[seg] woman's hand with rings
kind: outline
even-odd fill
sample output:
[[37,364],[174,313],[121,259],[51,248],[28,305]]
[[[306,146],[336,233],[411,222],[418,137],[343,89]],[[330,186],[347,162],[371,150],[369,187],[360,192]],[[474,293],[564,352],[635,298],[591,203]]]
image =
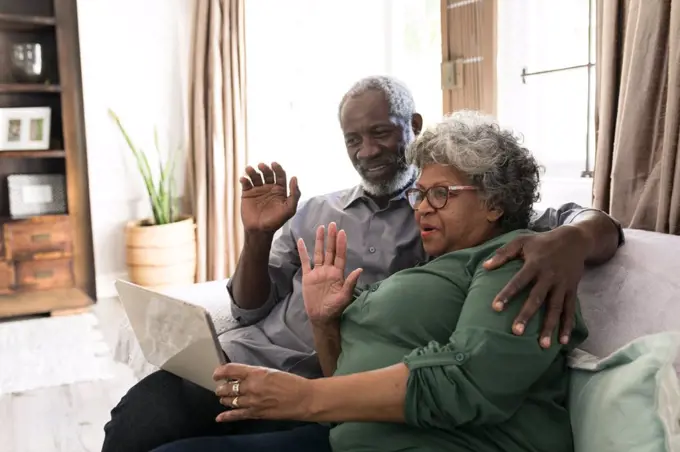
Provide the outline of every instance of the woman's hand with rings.
[[251,366],[230,363],[219,367],[214,374],[214,379],[218,381],[222,380],[227,381],[217,388],[216,394],[220,399],[220,403],[232,409],[220,414],[216,420],[220,422],[227,422],[248,419],[269,419],[308,420],[313,410],[311,404],[314,388],[313,381],[288,373],[262,367]]
[[[240,381],[238,380],[233,380],[235,381],[230,381],[226,383],[231,385],[231,389],[228,393],[234,396],[232,400],[231,401],[230,406],[233,408],[239,408],[238,399],[240,395]],[[223,403],[221,399],[221,403]]]

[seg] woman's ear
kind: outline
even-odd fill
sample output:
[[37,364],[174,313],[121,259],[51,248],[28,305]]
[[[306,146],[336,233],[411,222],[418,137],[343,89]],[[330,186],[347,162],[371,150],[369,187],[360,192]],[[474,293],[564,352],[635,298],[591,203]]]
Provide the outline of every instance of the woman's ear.
[[498,221],[502,216],[504,212],[503,211],[502,209],[498,208],[490,208],[487,212],[486,218],[489,223],[493,223]]

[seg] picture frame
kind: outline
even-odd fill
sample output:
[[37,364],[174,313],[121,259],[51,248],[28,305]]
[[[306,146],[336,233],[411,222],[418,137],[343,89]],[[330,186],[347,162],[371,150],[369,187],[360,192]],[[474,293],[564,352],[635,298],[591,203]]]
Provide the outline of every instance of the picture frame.
[[44,150],[48,150],[50,145],[51,119],[51,108],[47,107],[24,107],[22,108],[0,108],[0,151]]
[[9,196],[9,209],[11,218],[24,218],[33,216],[53,214],[63,214],[67,212],[65,176],[61,174],[13,174],[7,176],[7,180]]

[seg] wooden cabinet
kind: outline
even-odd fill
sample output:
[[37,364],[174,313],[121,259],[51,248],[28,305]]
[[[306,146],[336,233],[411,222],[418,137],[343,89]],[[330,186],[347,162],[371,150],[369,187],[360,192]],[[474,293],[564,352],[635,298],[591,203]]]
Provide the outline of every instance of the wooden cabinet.
[[68,216],[40,216],[25,220],[13,221],[8,222],[3,225],[3,238],[5,250],[4,260],[2,264],[6,270],[5,286],[0,283],[0,291],[4,286],[4,293],[9,294],[19,291],[60,289],[74,287],[71,229]]
[[[6,317],[87,307],[96,298],[95,285],[83,111],[76,0],[0,0],[0,108],[27,107],[49,107],[51,111],[49,149],[0,151],[0,317]],[[37,216],[29,218],[12,218],[8,202],[7,176],[13,174],[61,174],[65,176],[67,212],[62,215]],[[11,69],[12,48],[15,43],[37,43],[41,44],[44,67],[44,79],[37,82],[20,80]]]
[[20,262],[16,263],[16,286],[17,290],[44,290],[64,288],[69,288],[73,286],[72,260],[68,259],[40,260]]
[[15,277],[14,266],[10,262],[0,261],[0,295],[5,295],[10,294],[14,292],[15,286]]
[[33,217],[27,220],[13,221],[5,223],[3,229],[5,253],[5,259],[17,261],[39,259],[50,259],[64,257],[70,257],[72,253],[72,243],[70,223],[68,216],[50,216]]

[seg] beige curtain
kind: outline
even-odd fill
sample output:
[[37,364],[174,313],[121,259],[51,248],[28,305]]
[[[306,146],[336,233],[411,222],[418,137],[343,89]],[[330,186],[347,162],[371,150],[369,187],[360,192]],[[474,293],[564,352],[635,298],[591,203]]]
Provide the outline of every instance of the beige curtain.
[[197,282],[229,277],[234,270],[242,245],[243,237],[240,219],[240,191],[238,179],[245,166],[247,144],[246,140],[244,14],[244,0],[196,0],[190,98],[190,113],[189,186],[191,193],[192,209],[197,225]]
[[678,146],[680,130],[680,0],[598,0],[597,7],[597,104],[596,108],[597,148],[594,182],[594,206],[610,213],[627,227],[676,234],[680,234],[680,151]]

